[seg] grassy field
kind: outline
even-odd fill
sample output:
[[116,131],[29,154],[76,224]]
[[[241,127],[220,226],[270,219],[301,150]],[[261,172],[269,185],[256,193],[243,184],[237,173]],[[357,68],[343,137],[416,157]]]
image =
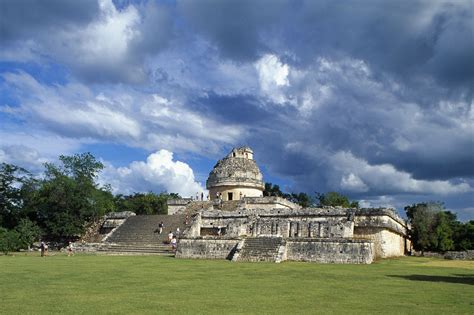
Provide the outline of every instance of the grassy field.
[[240,313],[251,314],[262,313],[293,314],[297,313],[314,314],[374,313],[381,314],[400,313],[423,314],[474,314],[474,261],[450,261],[412,257],[379,261],[371,265],[327,265],[287,262],[281,264],[265,263],[232,263],[227,261],[193,260],[180,260],[169,257],[145,256],[109,256],[77,255],[71,258],[61,254],[42,258],[37,255],[17,254],[13,256],[0,256],[0,314],[51,313],[82,313],[86,314],[107,313],[141,314],[146,313],[181,314],[223,314]]

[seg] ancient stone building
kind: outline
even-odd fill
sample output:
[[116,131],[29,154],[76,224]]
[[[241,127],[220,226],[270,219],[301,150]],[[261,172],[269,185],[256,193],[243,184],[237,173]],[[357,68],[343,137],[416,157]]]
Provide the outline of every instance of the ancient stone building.
[[304,208],[279,197],[262,197],[264,187],[261,173],[253,158],[253,151],[247,147],[234,149],[223,159],[219,161],[209,175],[207,185],[213,200],[208,202],[183,201],[180,205],[184,212],[190,209],[197,209],[190,225],[179,241],[176,258],[207,258],[230,259],[234,261],[272,261],[279,262],[284,260],[305,261],[328,263],[370,263],[375,259],[404,255],[410,245],[407,235],[408,229],[406,222],[391,209]]
[[209,195],[212,200],[220,199],[224,201],[239,200],[245,197],[258,197],[263,196],[264,185],[262,179],[262,175],[257,165],[253,159],[253,151],[248,147],[235,148],[225,157],[217,162],[214,168],[209,175],[206,186],[209,191]]

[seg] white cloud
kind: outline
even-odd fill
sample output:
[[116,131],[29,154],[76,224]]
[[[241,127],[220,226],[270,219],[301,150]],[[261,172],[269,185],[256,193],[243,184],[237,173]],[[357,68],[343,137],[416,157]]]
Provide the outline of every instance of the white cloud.
[[46,132],[35,130],[22,131],[7,129],[0,129],[0,162],[12,163],[23,167],[33,172],[42,171],[43,167],[43,163],[48,162],[55,161],[60,154],[66,155],[72,154],[78,150],[81,144],[77,141]]
[[153,191],[158,193],[164,191],[178,193],[184,197],[195,196],[196,193],[205,191],[201,184],[196,181],[193,171],[188,164],[180,161],[174,161],[172,152],[165,150],[160,150],[148,156],[147,161],[135,161],[131,163],[126,167],[114,168],[111,164],[106,164],[106,167],[100,177],[101,182],[111,184],[114,193],[130,194],[136,192],[142,192]]
[[263,93],[274,101],[278,103],[283,103],[287,100],[281,88],[289,86],[288,73],[289,75],[289,66],[281,62],[277,56],[271,54],[267,54],[258,60],[255,64],[259,77],[260,87]]
[[393,165],[387,164],[371,165],[365,160],[355,157],[352,153],[340,151],[330,158],[330,162],[335,171],[331,176],[340,177],[340,187],[355,192],[367,191],[369,187],[371,191],[382,192],[400,193],[421,194],[435,194],[446,195],[460,193],[464,193],[472,190],[468,183],[464,183],[454,184],[448,181],[442,180],[435,180],[431,181],[414,179],[411,174],[403,171],[398,171]]
[[347,174],[349,175],[344,175],[341,180],[340,187],[346,190],[352,191],[355,192],[367,192],[369,189],[367,185],[356,175],[352,173]]
[[140,36],[139,26],[141,21],[140,15],[137,9],[131,5],[120,11],[117,10],[111,0],[100,0],[100,15],[99,19],[90,24],[85,29],[80,29],[75,32],[69,30],[62,32],[60,36],[53,40],[53,45],[57,48],[57,52],[63,58],[73,67],[84,73],[93,72],[98,76],[96,69],[102,69],[117,75],[122,74],[121,68],[126,68],[128,79],[133,82],[139,82],[144,80],[145,75],[141,67],[136,64],[129,64],[130,58],[130,47],[135,39]]
[[140,125],[128,115],[120,111],[120,104],[104,102],[100,97],[95,98],[92,92],[83,85],[71,83],[64,86],[50,86],[42,85],[27,73],[7,73],[2,76],[8,84],[19,91],[18,95],[21,101],[21,114],[36,122],[41,122],[50,128],[57,130],[61,133],[76,136],[93,136],[115,138],[137,138],[140,134]]
[[42,84],[27,73],[4,73],[3,77],[8,85],[15,90],[21,106],[13,107],[7,104],[0,108],[0,112],[25,120],[30,124],[36,125],[66,137],[77,139],[82,142],[92,139],[99,141],[108,141],[153,150],[163,148],[173,151],[182,151],[214,154],[220,151],[220,144],[238,143],[246,133],[244,128],[236,124],[226,124],[206,116],[206,114],[188,108],[179,101],[166,98],[157,94],[150,94],[123,87],[111,88],[101,88],[98,93],[82,84],[72,83],[51,86]]

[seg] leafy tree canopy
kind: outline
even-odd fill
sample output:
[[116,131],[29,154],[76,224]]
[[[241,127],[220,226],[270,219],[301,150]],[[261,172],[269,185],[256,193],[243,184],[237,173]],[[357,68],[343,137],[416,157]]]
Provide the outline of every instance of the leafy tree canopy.
[[340,206],[346,208],[359,208],[359,205],[358,201],[349,201],[348,197],[336,192],[328,192],[323,194],[319,193],[316,193],[316,197],[319,202],[319,206],[334,206],[332,207]]

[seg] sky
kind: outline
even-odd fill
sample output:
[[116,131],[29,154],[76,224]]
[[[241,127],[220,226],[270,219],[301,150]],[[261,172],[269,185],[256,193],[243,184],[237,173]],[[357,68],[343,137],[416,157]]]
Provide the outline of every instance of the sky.
[[0,0],[0,161],[19,165],[39,174],[45,162],[57,162],[58,156],[90,152],[106,165],[99,179],[101,183],[110,183],[115,193],[154,192],[168,191],[190,196],[205,189],[205,181],[214,164],[235,146],[250,145],[267,182],[279,184],[283,191],[307,193],[337,191],[357,200],[365,207],[394,207],[402,213],[404,206],[419,202],[441,201],[462,220],[474,219],[474,115],[473,102],[474,80],[474,1],[371,1],[270,0],[210,1],[13,0]]

